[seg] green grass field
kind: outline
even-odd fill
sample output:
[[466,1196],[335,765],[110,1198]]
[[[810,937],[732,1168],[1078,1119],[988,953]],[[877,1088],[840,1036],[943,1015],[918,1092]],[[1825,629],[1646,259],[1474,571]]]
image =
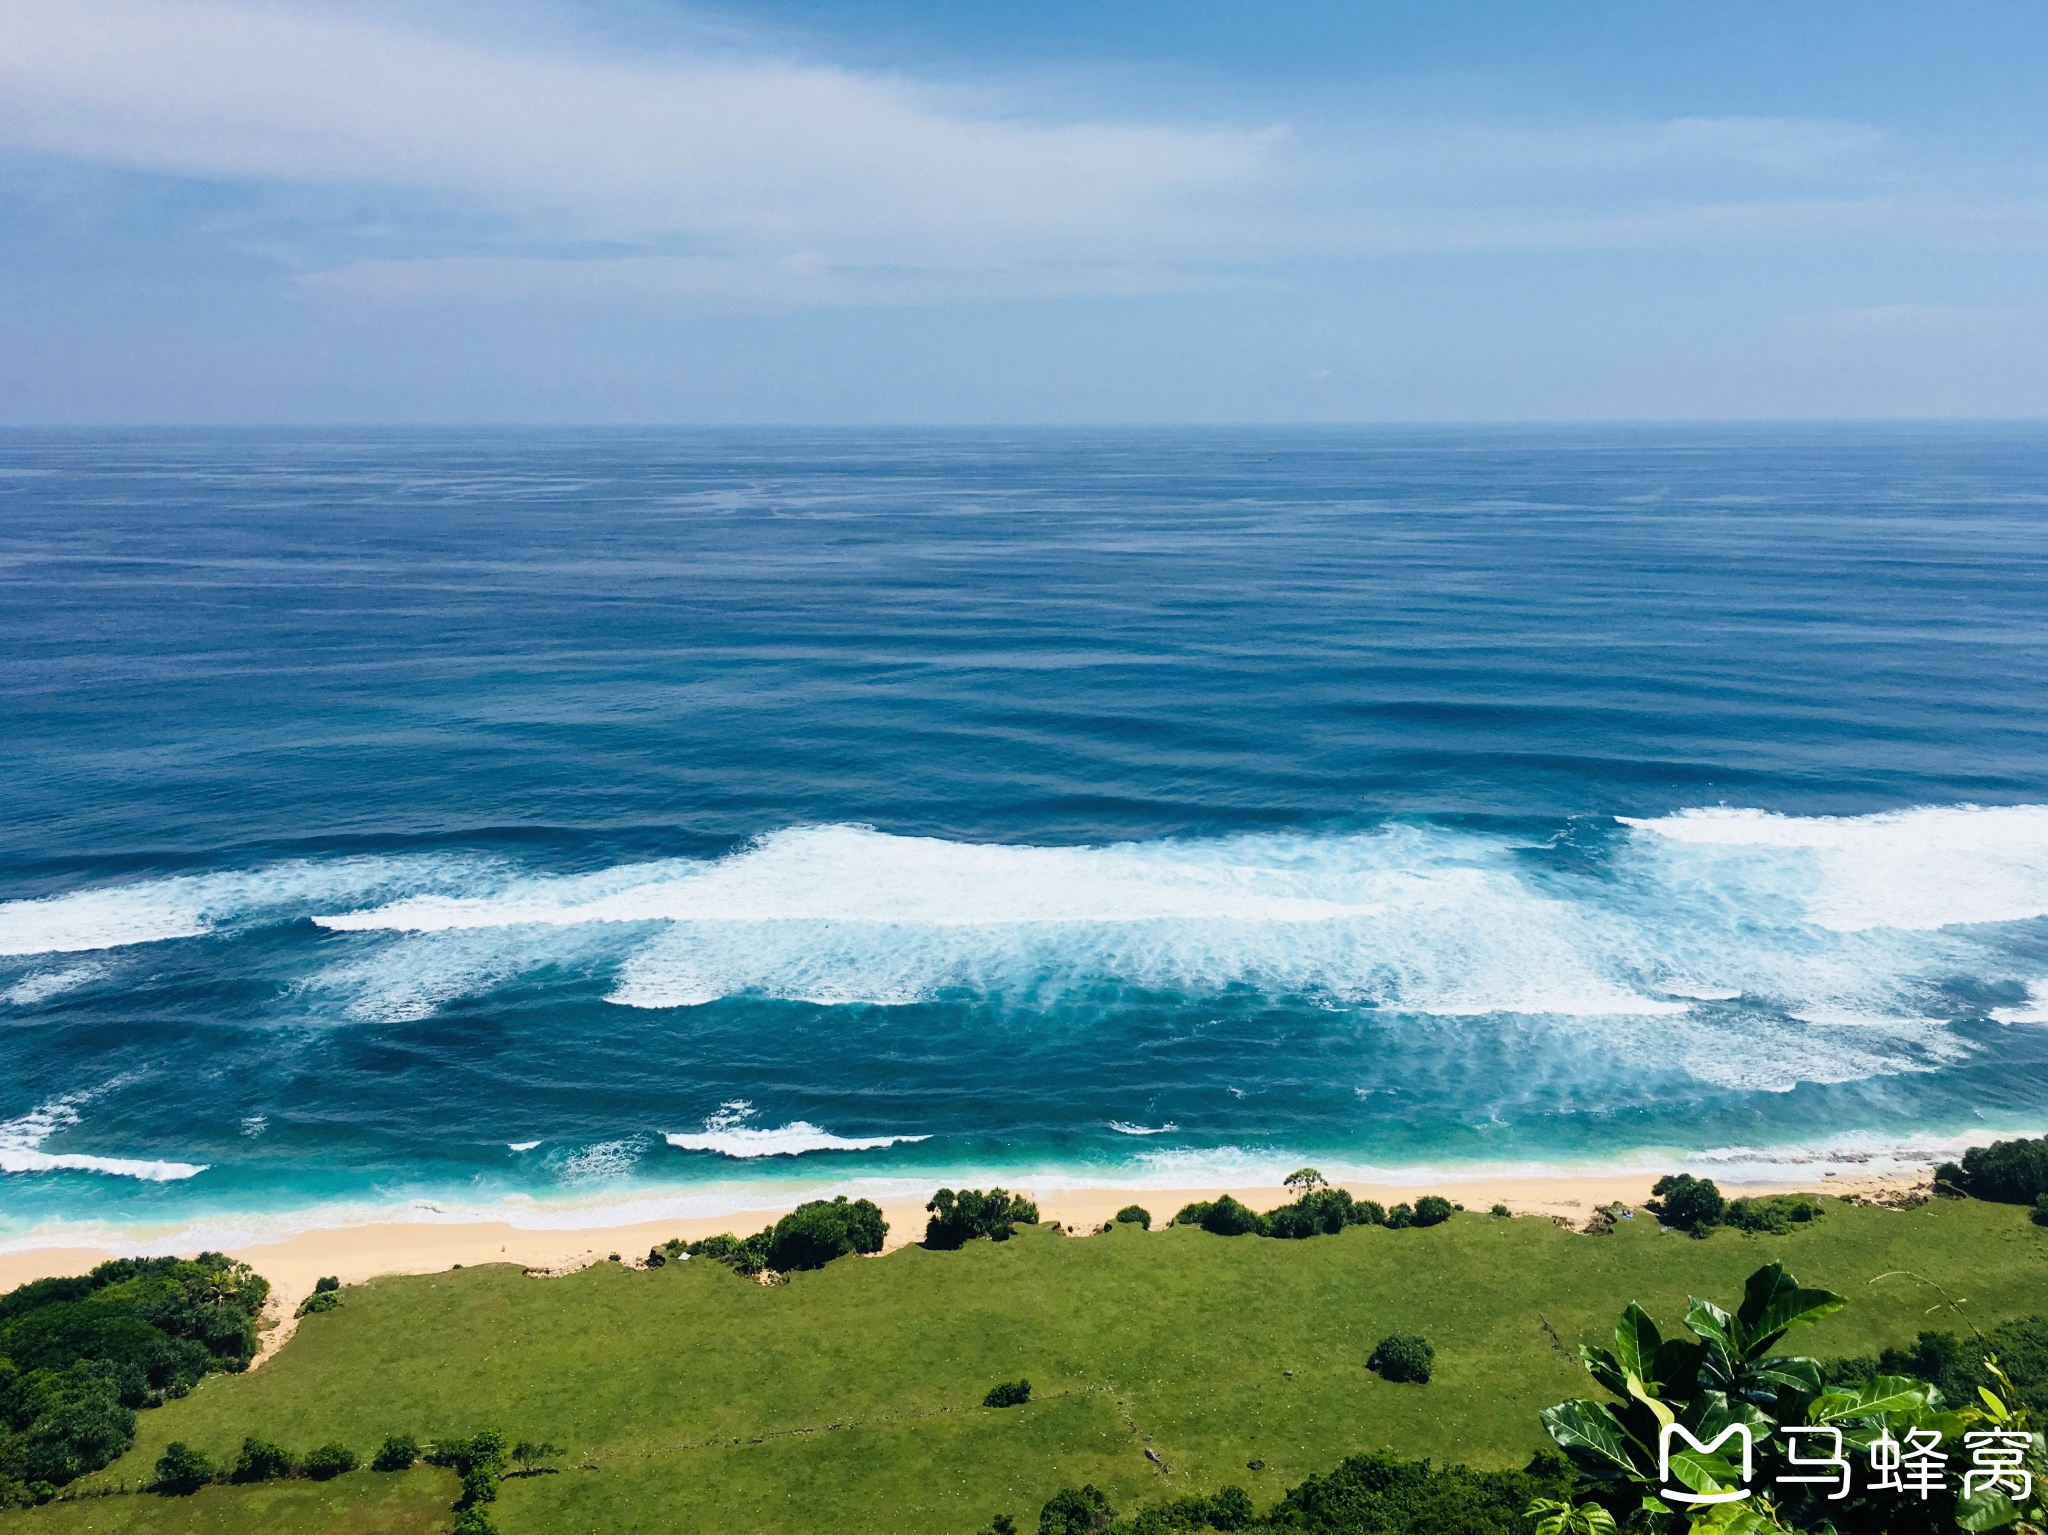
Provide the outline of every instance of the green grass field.
[[[1129,1228],[1082,1240],[1033,1229],[1006,1244],[845,1260],[764,1288],[703,1259],[644,1273],[609,1264],[552,1281],[493,1266],[349,1288],[341,1309],[309,1318],[279,1356],[247,1377],[211,1377],[188,1398],[141,1415],[134,1451],[83,1486],[143,1483],[167,1440],[183,1439],[226,1461],[250,1432],[302,1451],[335,1438],[366,1455],[393,1431],[428,1439],[490,1427],[568,1447],[557,1474],[508,1479],[492,1515],[507,1535],[619,1535],[639,1531],[972,1532],[1003,1511],[1032,1528],[1039,1503],[1062,1484],[1095,1481],[1123,1506],[1236,1481],[1264,1505],[1301,1477],[1369,1447],[1492,1468],[1522,1463],[1543,1442],[1536,1409],[1570,1394],[1598,1394],[1566,1348],[1607,1330],[1630,1298],[1675,1328],[1689,1292],[1732,1301],[1754,1267],[1779,1257],[1804,1281],[1844,1292],[1852,1305],[1798,1340],[1802,1352],[1852,1355],[1961,1325],[1926,1287],[1882,1273],[1909,1268],[1944,1286],[1980,1324],[2048,1310],[2048,1234],[2018,1208],[1958,1200],[1901,1212],[1832,1204],[1825,1219],[1780,1239],[1723,1231],[1694,1242],[1640,1218],[1599,1239],[1565,1233],[1546,1221],[1466,1215],[1427,1231],[1358,1228],[1300,1243]],[[92,1530],[404,1531],[446,1529],[453,1479],[425,1470],[398,1477],[362,1471],[329,1483],[209,1489],[186,1501],[123,1495],[0,1516],[3,1535]],[[1436,1378],[1427,1386],[1392,1386],[1363,1368],[1375,1341],[1391,1331],[1422,1332],[1436,1347]],[[990,1385],[1024,1375],[1035,1387],[1030,1405],[997,1411],[978,1405]]]

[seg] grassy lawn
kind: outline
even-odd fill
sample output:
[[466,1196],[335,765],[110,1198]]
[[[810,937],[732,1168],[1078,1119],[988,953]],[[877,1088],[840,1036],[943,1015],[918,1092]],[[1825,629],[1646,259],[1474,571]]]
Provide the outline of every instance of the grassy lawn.
[[[553,1281],[494,1266],[353,1287],[338,1311],[309,1318],[279,1356],[248,1377],[212,1377],[186,1399],[141,1415],[135,1450],[95,1481],[136,1483],[174,1437],[230,1461],[244,1434],[260,1433],[300,1451],[336,1438],[367,1455],[388,1432],[430,1438],[490,1427],[567,1446],[559,1474],[507,1480],[493,1516],[507,1534],[701,1530],[971,1532],[1005,1510],[1029,1528],[1043,1499],[1062,1484],[1092,1479],[1122,1505],[1236,1481],[1264,1504],[1305,1474],[1367,1447],[1491,1468],[1521,1463],[1543,1441],[1535,1410],[1568,1394],[1598,1394],[1563,1347],[1604,1332],[1632,1297],[1675,1328],[1689,1292],[1732,1301],[1752,1268],[1782,1257],[1802,1281],[1842,1291],[1852,1305],[1799,1340],[1802,1352],[1864,1354],[1933,1326],[1957,1329],[1928,1289],[1882,1273],[1910,1268],[1945,1286],[1981,1324],[2048,1309],[2048,1234],[2019,1209],[1961,1200],[1906,1213],[1831,1204],[1826,1219],[1786,1237],[1663,1235],[1644,1217],[1601,1239],[1566,1234],[1545,1221],[1465,1215],[1427,1231],[1360,1228],[1300,1243],[1129,1228],[1083,1240],[1032,1230],[1008,1244],[847,1260],[767,1289],[702,1260],[644,1273],[609,1264]],[[95,1529],[427,1529],[399,1507],[423,1481],[360,1472],[323,1486],[209,1491],[184,1502],[122,1497],[0,1517],[0,1531]],[[1436,1378],[1427,1386],[1391,1386],[1362,1367],[1376,1340],[1390,1331],[1422,1332],[1436,1347]],[[990,1385],[1022,1375],[1034,1384],[1030,1405],[996,1412],[977,1405]],[[252,1512],[234,1525],[193,1522],[239,1498]],[[1173,1470],[1168,1479],[1142,1457],[1147,1445]]]

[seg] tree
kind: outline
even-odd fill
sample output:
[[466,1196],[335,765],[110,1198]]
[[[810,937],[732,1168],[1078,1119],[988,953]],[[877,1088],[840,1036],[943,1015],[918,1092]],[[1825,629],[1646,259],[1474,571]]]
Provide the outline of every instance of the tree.
[[519,1467],[522,1474],[530,1475],[538,1470],[547,1468],[547,1463],[560,1456],[562,1452],[559,1447],[547,1441],[529,1441],[521,1440],[512,1451],[512,1459]]
[[1716,1184],[1710,1180],[1696,1179],[1687,1173],[1661,1177],[1652,1188],[1653,1199],[1650,1205],[1664,1224],[1702,1238],[1721,1218],[1725,1209],[1725,1201]]
[[1078,1489],[1069,1487],[1060,1491],[1042,1507],[1039,1524],[1039,1535],[1092,1535],[1107,1528],[1115,1517],[1106,1495],[1089,1483]]
[[817,1269],[846,1254],[880,1252],[888,1227],[878,1206],[868,1199],[849,1202],[843,1195],[829,1201],[820,1200],[803,1203],[775,1224],[767,1253],[768,1266],[783,1271]]
[[1430,1380],[1434,1354],[1433,1347],[1422,1336],[1395,1334],[1381,1339],[1367,1362],[1367,1367],[1389,1382],[1425,1384]]
[[172,1441],[156,1463],[154,1489],[164,1495],[188,1495],[215,1479],[215,1469],[205,1455],[180,1441]]
[[2048,1195],[2048,1137],[1993,1142],[1987,1147],[1970,1147],[1964,1154],[1961,1165],[1943,1163],[1936,1171],[1937,1182],[1954,1187],[1969,1196],[1988,1201],[2032,1205],[2043,1195]]
[[975,1238],[986,1237],[999,1243],[1012,1237],[1015,1223],[1036,1224],[1040,1215],[1034,1202],[997,1187],[988,1191],[940,1189],[926,1207],[931,1214],[923,1245],[933,1250],[956,1250]]
[[289,1478],[295,1469],[293,1457],[285,1448],[273,1442],[250,1436],[245,1439],[230,1479],[238,1484]]
[[1284,1186],[1295,1193],[1297,1197],[1313,1193],[1318,1188],[1327,1186],[1327,1181],[1314,1167],[1302,1167],[1284,1178]]

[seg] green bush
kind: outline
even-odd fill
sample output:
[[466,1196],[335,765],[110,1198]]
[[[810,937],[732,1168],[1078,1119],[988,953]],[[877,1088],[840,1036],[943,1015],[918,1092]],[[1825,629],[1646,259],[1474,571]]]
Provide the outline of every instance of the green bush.
[[982,1405],[989,1408],[1005,1408],[1028,1403],[1031,1395],[1031,1387],[1028,1379],[1021,1379],[1015,1382],[998,1384],[989,1391],[984,1398]]
[[1976,1198],[1994,1202],[2034,1205],[2048,1190],[2048,1137],[1994,1142],[1987,1147],[1973,1147],[1965,1152],[1960,1167],[1952,1163],[1937,1167],[1936,1179]]
[[1697,1179],[1688,1174],[1664,1175],[1653,1187],[1649,1207],[1658,1215],[1662,1224],[1703,1237],[1711,1227],[1720,1221],[1725,1211],[1725,1202],[1717,1186],[1711,1180]]
[[317,1279],[314,1289],[314,1293],[321,1294],[334,1292],[340,1290],[340,1282],[337,1276],[326,1276]]
[[2048,1193],[2043,1193],[2037,1197],[2034,1209],[2031,1216],[2032,1222],[2039,1226],[2048,1226]]
[[564,1452],[551,1442],[543,1441],[520,1441],[511,1452],[511,1458],[525,1475],[541,1469]]
[[76,1360],[64,1369],[19,1370],[10,1361],[0,1360],[0,1479],[24,1483],[47,1482],[57,1487],[112,1462],[134,1442],[135,1413],[123,1400],[124,1388],[133,1388],[135,1377],[104,1360]]
[[1385,1226],[1388,1222],[1388,1213],[1384,1206],[1373,1200],[1356,1200],[1351,1207],[1351,1223],[1356,1225]]
[[744,1239],[725,1233],[690,1243],[685,1250],[691,1257],[704,1257],[727,1265],[743,1276],[752,1276],[770,1267],[769,1254],[774,1241],[774,1227],[769,1227]]
[[214,1480],[217,1473],[207,1456],[180,1441],[171,1441],[155,1464],[154,1490],[165,1495],[188,1495]]
[[1199,1222],[1203,1230],[1219,1236],[1236,1236],[1250,1234],[1265,1235],[1267,1227],[1264,1218],[1226,1193],[1209,1206]]
[[1417,1199],[1412,1218],[1412,1225],[1416,1227],[1428,1227],[1447,1222],[1453,1212],[1453,1205],[1449,1200],[1440,1196],[1430,1195]]
[[230,1480],[237,1483],[248,1483],[290,1478],[295,1468],[293,1456],[280,1445],[251,1436],[245,1439],[236,1463],[230,1475]]
[[1995,1356],[2019,1393],[2020,1403],[2036,1413],[2048,1413],[2048,1317],[2039,1315],[2002,1322],[1988,1331],[1982,1342],[1947,1333],[1923,1330],[1911,1347],[1885,1349],[1878,1356],[1831,1360],[1824,1367],[1829,1386],[1851,1388],[1868,1384],[1880,1376],[1906,1376],[1935,1386],[1949,1407],[1975,1405],[1979,1388],[1994,1385],[1982,1362],[1987,1353]]
[[458,1438],[436,1442],[424,1457],[429,1464],[455,1470],[459,1476],[467,1476],[473,1469],[486,1468],[502,1473],[509,1457],[511,1442],[503,1432],[495,1429],[486,1429],[469,1438]]
[[297,1308],[297,1315],[301,1317],[329,1312],[339,1308],[342,1303],[342,1297],[337,1290],[315,1291],[305,1298]]
[[1378,1343],[1367,1363],[1367,1367],[1389,1382],[1425,1384],[1430,1380],[1434,1354],[1432,1347],[1424,1337],[1398,1334],[1385,1337]]
[[498,1528],[490,1521],[484,1507],[473,1504],[460,1509],[456,1520],[451,1529],[451,1535],[499,1535]]
[[767,1256],[769,1267],[782,1271],[818,1269],[837,1258],[852,1253],[870,1254],[880,1252],[888,1227],[878,1206],[866,1198],[851,1202],[843,1194],[830,1201],[820,1200],[803,1203],[775,1224]]
[[1108,1528],[1115,1516],[1105,1494],[1090,1484],[1077,1489],[1069,1487],[1060,1491],[1042,1507],[1039,1522],[1039,1535],[1090,1535]]
[[1170,1224],[1177,1226],[1200,1226],[1211,1209],[1211,1203],[1207,1201],[1194,1201],[1185,1205],[1178,1211]]
[[1822,1215],[1823,1209],[1812,1196],[1794,1195],[1778,1195],[1738,1199],[1728,1202],[1721,1216],[1721,1224],[1746,1232],[1788,1235],[1796,1225],[1809,1223]]
[[1151,1217],[1149,1211],[1133,1203],[1124,1207],[1117,1212],[1114,1219],[1117,1224],[1135,1224],[1149,1231],[1151,1224]]
[[347,1447],[337,1443],[328,1443],[318,1447],[308,1454],[302,1465],[303,1474],[313,1480],[325,1480],[352,1472],[357,1468],[359,1461],[355,1453]]
[[1406,1229],[1413,1224],[1413,1208],[1405,1203],[1398,1203],[1388,1211],[1384,1223],[1389,1229]]
[[1318,1535],[1524,1535],[1530,1526],[1522,1513],[1532,1497],[1553,1493],[1568,1484],[1568,1472],[1550,1457],[1540,1457],[1528,1471],[1472,1472],[1461,1466],[1433,1470],[1428,1461],[1402,1463],[1383,1453],[1350,1457],[1325,1476],[1312,1476],[1288,1492],[1266,1518],[1269,1528]]
[[456,1507],[461,1509],[495,1501],[498,1495],[502,1478],[502,1470],[498,1465],[478,1463],[462,1473],[460,1494]]
[[996,1187],[986,1192],[940,1188],[926,1207],[930,1213],[923,1245],[933,1250],[957,1250],[973,1239],[985,1237],[998,1242],[1008,1240],[1014,1233],[1014,1224],[1036,1224],[1040,1215],[1034,1202]]
[[1512,1210],[1504,1203],[1495,1203],[1490,1210],[1490,1215],[1495,1218],[1512,1218]]
[[1356,1222],[1356,1202],[1347,1191],[1326,1186],[1309,1190],[1293,1203],[1268,1212],[1265,1217],[1267,1233],[1273,1237],[1299,1239],[1322,1234],[1333,1234]]
[[420,1457],[419,1444],[412,1435],[393,1435],[386,1438],[371,1462],[372,1469],[381,1472],[398,1472],[410,1469]]

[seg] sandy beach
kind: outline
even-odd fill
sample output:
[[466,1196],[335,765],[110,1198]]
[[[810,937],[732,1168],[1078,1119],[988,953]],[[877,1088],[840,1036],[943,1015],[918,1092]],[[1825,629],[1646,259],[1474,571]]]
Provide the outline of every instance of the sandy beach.
[[[540,1277],[568,1274],[618,1254],[623,1262],[643,1258],[649,1248],[671,1238],[693,1240],[724,1231],[746,1234],[771,1223],[792,1206],[766,1203],[758,1210],[715,1216],[569,1229],[526,1229],[502,1222],[465,1223],[399,1222],[311,1230],[285,1240],[231,1250],[271,1281],[274,1296],[259,1365],[290,1337],[298,1304],[324,1275],[352,1285],[383,1275],[425,1273],[493,1263],[514,1264]],[[1440,1180],[1425,1185],[1341,1184],[1357,1197],[1390,1205],[1434,1192],[1476,1211],[1504,1203],[1516,1215],[1542,1216],[1578,1227],[1597,1210],[1615,1203],[1638,1208],[1650,1195],[1654,1171],[1612,1175]],[[1258,1210],[1288,1202],[1290,1192],[1278,1186],[1163,1189],[1037,1187],[1029,1190],[1046,1220],[1055,1220],[1078,1237],[1100,1228],[1128,1203],[1142,1204],[1160,1227],[1185,1203],[1230,1193]],[[46,1247],[0,1255],[0,1293],[36,1278],[82,1272],[118,1253],[102,1247]],[[1847,1176],[1830,1173],[1801,1186],[1810,1191],[1887,1203],[1911,1203],[1927,1189],[1925,1176]],[[921,1199],[881,1202],[890,1228],[885,1251],[919,1240],[926,1216]],[[1785,1192],[1793,1185],[1778,1180],[1768,1185],[1721,1184],[1728,1197]]]

